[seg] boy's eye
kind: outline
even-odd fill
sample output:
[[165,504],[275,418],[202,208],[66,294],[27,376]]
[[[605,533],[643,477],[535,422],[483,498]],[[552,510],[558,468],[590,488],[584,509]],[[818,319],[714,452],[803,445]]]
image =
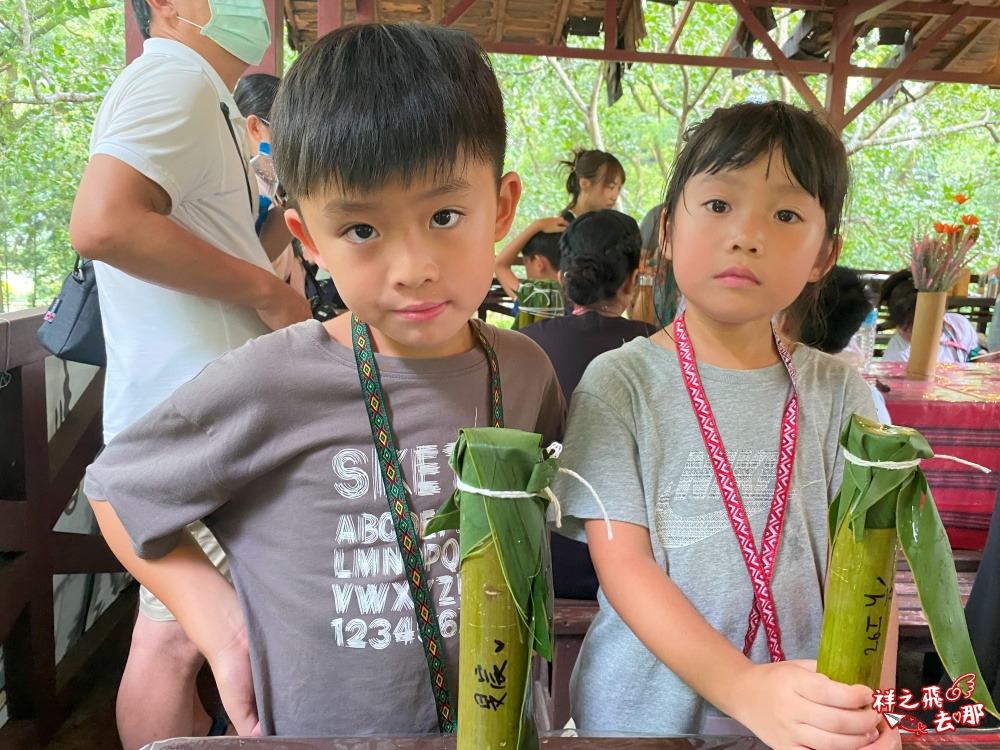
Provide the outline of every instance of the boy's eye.
[[708,201],[706,205],[712,213],[724,213],[728,211],[730,207],[728,203],[719,199],[713,199]]
[[784,223],[790,223],[795,221],[801,218],[794,211],[788,210],[779,210],[776,214],[777,219]]
[[344,236],[350,241],[358,244],[366,242],[374,238],[377,234],[376,230],[371,226],[366,224],[357,224],[351,226],[344,232]]
[[450,227],[455,225],[461,216],[459,212],[449,209],[436,212],[433,216],[432,221],[433,225],[437,227],[444,228]]

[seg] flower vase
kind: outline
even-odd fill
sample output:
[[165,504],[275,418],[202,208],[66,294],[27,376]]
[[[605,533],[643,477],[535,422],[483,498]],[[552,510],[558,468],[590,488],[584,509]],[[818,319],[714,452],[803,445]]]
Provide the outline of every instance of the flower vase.
[[917,293],[917,302],[911,334],[910,354],[905,377],[915,380],[927,380],[934,376],[939,350],[947,299],[947,292],[921,292]]

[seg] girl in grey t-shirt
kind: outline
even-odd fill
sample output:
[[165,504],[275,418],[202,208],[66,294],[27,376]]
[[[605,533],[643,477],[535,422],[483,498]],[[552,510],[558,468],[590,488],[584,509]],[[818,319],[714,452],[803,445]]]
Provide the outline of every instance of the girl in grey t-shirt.
[[[581,730],[654,734],[732,732],[738,721],[772,747],[899,747],[899,735],[879,723],[868,687],[840,685],[814,671],[821,623],[827,547],[826,511],[841,481],[843,463],[837,437],[853,412],[875,417],[869,389],[852,368],[831,357],[779,339],[770,321],[782,311],[808,303],[840,252],[839,222],[848,180],[846,153],[837,135],[815,116],[778,102],[720,109],[692,132],[674,167],[665,202],[661,252],[671,263],[687,306],[678,319],[650,339],[640,338],[594,360],[573,396],[562,464],[585,474],[606,504],[614,533],[612,538],[590,493],[572,480],[560,482],[564,533],[588,541],[601,584],[600,611],[584,643],[571,684],[572,713]],[[895,642],[887,643],[885,674],[895,675]]]

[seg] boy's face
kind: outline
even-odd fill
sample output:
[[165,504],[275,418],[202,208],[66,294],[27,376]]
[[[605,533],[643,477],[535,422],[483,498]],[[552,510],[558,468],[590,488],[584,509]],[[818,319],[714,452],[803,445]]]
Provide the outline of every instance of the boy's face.
[[346,306],[371,328],[376,351],[392,356],[430,358],[443,357],[469,350],[474,345],[468,322],[485,298],[494,277],[495,243],[507,236],[521,191],[520,179],[514,172],[503,176],[498,191],[492,167],[483,161],[458,163],[450,176],[417,178],[405,187],[399,179],[368,193],[344,193],[332,186],[319,195],[299,201],[298,208],[285,211],[287,225],[322,269],[329,271]]
[[716,321],[733,324],[768,319],[793,303],[808,282],[818,281],[836,261],[840,242],[826,239],[826,215],[818,200],[809,194],[786,169],[781,151],[776,150],[769,164],[765,154],[743,169],[697,174],[686,183],[671,226],[665,226],[661,236],[666,258],[672,261],[677,285],[690,303]]

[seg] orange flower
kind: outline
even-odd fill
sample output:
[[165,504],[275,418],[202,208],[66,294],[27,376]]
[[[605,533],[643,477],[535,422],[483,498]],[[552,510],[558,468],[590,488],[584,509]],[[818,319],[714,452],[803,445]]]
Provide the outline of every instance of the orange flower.
[[977,216],[972,214],[968,215],[961,215],[961,221],[966,225],[971,226],[979,224],[979,220]]
[[955,234],[959,233],[963,230],[962,226],[958,225],[951,224],[947,224],[945,227],[945,232],[949,234]]
[[935,222],[933,226],[935,232],[942,233],[946,232],[946,225],[941,222]]
[[961,205],[968,201],[969,197],[964,194],[960,193],[953,196],[953,200],[960,205]]

